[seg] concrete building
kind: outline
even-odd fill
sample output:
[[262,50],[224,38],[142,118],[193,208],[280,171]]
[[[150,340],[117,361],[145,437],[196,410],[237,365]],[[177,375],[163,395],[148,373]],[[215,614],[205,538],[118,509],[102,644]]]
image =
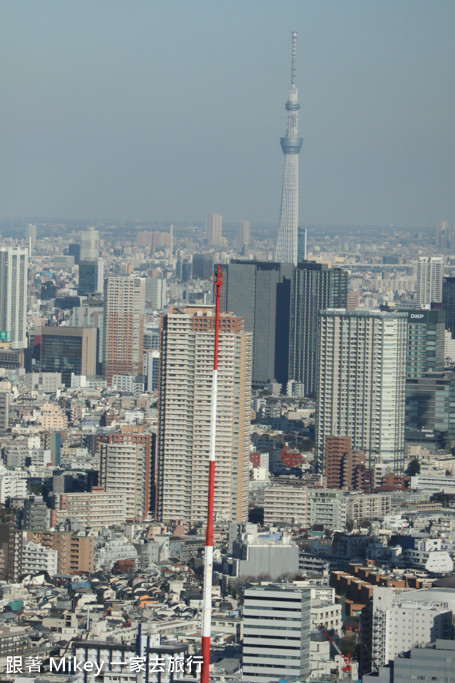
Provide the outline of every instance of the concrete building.
[[[143,367],[143,344],[145,300],[145,283],[143,279],[132,277],[109,277],[105,279],[104,300],[104,374],[109,385],[112,383],[113,374],[141,374]],[[96,374],[94,373],[78,373],[82,374]]]
[[96,449],[99,453],[100,463],[99,482],[108,495],[115,496],[124,494],[126,498],[126,518],[130,521],[141,521],[146,519],[150,510],[151,496],[153,488],[152,473],[152,444],[154,443],[152,435],[133,427],[129,428],[123,425],[120,432],[107,435],[100,435],[96,440]]
[[407,331],[407,319],[404,313],[359,310],[353,311],[332,309],[320,313],[319,370],[316,429],[316,454],[319,472],[324,470],[324,446],[328,436],[351,436],[353,450],[365,452],[367,469],[373,470],[376,463],[383,463],[391,466],[395,473],[401,474],[403,470]]
[[22,557],[22,571],[25,575],[27,573],[34,574],[43,571],[47,571],[51,577],[57,573],[58,561],[58,551],[43,546],[30,541],[24,543]]
[[5,334],[1,341],[8,341],[13,349],[22,349],[27,347],[26,326],[27,300],[28,256],[28,249],[16,247],[0,247],[0,332]]
[[216,246],[221,244],[222,238],[222,218],[221,214],[216,213],[212,213],[207,215],[206,224],[206,237],[208,245],[212,246]]
[[61,372],[41,372],[39,373],[27,373],[24,378],[24,382],[29,389],[33,391],[37,391],[45,393],[56,393],[58,389],[62,389],[63,387]]
[[310,505],[310,525],[318,524],[322,525],[326,528],[334,530],[342,530],[346,527],[347,511],[347,506],[346,497],[343,491],[339,490],[319,488],[321,489],[309,489],[308,494]]
[[357,520],[357,522],[363,520],[382,519],[390,511],[392,503],[392,497],[391,493],[357,494],[354,493],[346,497],[346,504],[347,520],[352,521]]
[[363,683],[408,683],[415,680],[426,681],[432,681],[432,683],[455,683],[455,641],[437,639],[434,643],[425,647],[412,648],[406,657],[396,657],[391,667],[380,667],[379,673],[374,673],[362,677]]
[[363,452],[353,452],[351,438],[342,436],[334,437],[331,436],[326,438],[324,454],[324,474],[326,478],[326,483],[328,488],[334,488],[351,490],[355,490],[361,487],[363,473],[365,470],[365,456]]
[[442,257],[420,257],[417,263],[417,301],[420,308],[430,308],[432,302],[442,303],[442,289],[444,262]]
[[310,639],[310,612],[311,608],[310,591],[291,584],[271,584],[264,586],[256,586],[244,589],[243,622],[244,632],[242,654],[243,678],[251,682],[268,683],[272,680],[284,679],[289,680],[305,680],[309,673]]
[[10,392],[6,390],[0,390],[0,432],[4,432],[8,430],[9,424],[9,406]]
[[233,543],[231,575],[237,577],[248,576],[252,577],[267,576],[272,580],[276,580],[284,575],[296,575],[298,571],[298,564],[299,550],[297,545],[292,541],[290,536],[282,533],[259,533],[256,525],[247,523]]
[[71,387],[71,374],[92,376],[96,374],[97,352],[97,340],[96,329],[92,328],[61,327],[43,327],[41,331],[41,354],[40,369],[44,372],[61,374],[62,381],[67,387]]
[[125,524],[127,520],[127,492],[118,492],[114,495],[110,492],[105,491],[102,486],[92,487],[91,492],[60,493],[57,497],[55,508],[51,514],[52,527],[69,519],[78,521],[82,527],[97,528],[107,527]]
[[23,549],[22,532],[12,525],[4,523],[0,525],[0,578],[13,583],[18,581],[22,572],[22,555]]
[[347,303],[348,276],[347,271],[339,268],[330,268],[324,264],[309,262],[304,262],[297,265],[293,272],[291,291],[289,347],[289,360],[288,379],[293,380],[303,387],[305,395],[314,395],[317,387],[318,343],[319,313],[322,309],[345,308]]
[[237,248],[241,248],[245,245],[248,245],[250,242],[250,229],[251,225],[250,221],[238,221],[237,226],[237,233],[236,244]]
[[[160,392],[159,403],[157,465],[157,518],[162,521],[180,519],[192,522],[205,519],[207,510],[207,479],[210,442],[214,312],[212,307],[189,306],[170,308],[168,315],[162,317],[161,336]],[[251,374],[252,356],[251,334],[245,332],[242,319],[230,314],[222,314],[220,320],[216,446],[216,478],[214,512],[216,521],[243,521],[247,518],[250,427]]]
[[0,504],[3,505],[11,498],[25,498],[27,495],[27,472],[12,472],[8,470],[0,469]]
[[57,551],[58,555],[57,572],[60,574],[74,574],[85,573],[94,571],[94,537],[82,535],[74,535],[70,532],[50,531],[36,531],[32,530],[26,532],[25,537],[27,543],[31,541],[40,545]]
[[31,496],[25,503],[23,513],[22,528],[26,530],[48,531],[50,527],[50,510],[47,506],[42,496]]
[[268,525],[280,523],[289,525],[298,524],[304,527],[310,526],[310,504],[308,492],[308,488],[300,485],[283,485],[277,484],[266,488],[264,492],[264,524]]
[[42,416],[41,424],[44,430],[59,431],[65,431],[68,426],[68,420],[65,412],[55,403],[44,403],[41,408]]
[[[398,655],[418,646],[424,646],[438,638],[447,639],[453,638],[452,611],[454,604],[455,591],[436,589],[399,592],[395,588],[374,586],[373,598],[368,618],[362,616],[364,623],[362,627],[362,648],[366,654],[370,651],[372,659],[376,666],[384,665],[395,659]],[[363,661],[363,671],[367,673],[368,663]]]

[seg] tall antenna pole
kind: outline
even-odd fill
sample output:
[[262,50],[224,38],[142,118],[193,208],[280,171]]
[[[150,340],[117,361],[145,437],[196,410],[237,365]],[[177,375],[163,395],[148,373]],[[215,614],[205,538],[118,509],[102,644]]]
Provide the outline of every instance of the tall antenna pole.
[[215,304],[213,372],[211,400],[211,421],[208,490],[207,519],[204,559],[204,573],[201,633],[202,637],[201,648],[202,662],[200,683],[209,683],[210,652],[211,622],[212,590],[213,560],[213,523],[216,439],[217,393],[218,348],[220,309],[220,291],[223,277],[220,265],[217,265],[214,284]]
[[297,32],[292,32],[292,51],[291,74],[291,88],[296,88],[296,50],[297,36]]

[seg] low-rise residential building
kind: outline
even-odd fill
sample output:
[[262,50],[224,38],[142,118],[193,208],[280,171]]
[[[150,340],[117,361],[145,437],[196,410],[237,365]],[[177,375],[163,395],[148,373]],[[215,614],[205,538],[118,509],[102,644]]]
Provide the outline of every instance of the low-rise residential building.
[[103,486],[92,487],[91,492],[62,493],[57,496],[55,508],[51,513],[51,522],[54,527],[67,519],[78,520],[82,527],[95,528],[112,526],[124,524],[127,518],[126,492],[118,492],[115,496],[105,491]]

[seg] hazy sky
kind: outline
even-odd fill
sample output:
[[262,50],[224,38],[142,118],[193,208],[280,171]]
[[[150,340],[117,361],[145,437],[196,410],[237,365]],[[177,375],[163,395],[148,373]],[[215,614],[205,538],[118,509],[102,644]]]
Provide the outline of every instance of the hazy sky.
[[441,218],[455,223],[455,1],[443,0],[2,0],[0,7],[0,216],[30,216],[80,218],[136,218],[198,222],[209,212],[221,212],[225,220],[278,223],[283,162],[279,139],[285,132],[285,109],[290,72],[290,34],[299,31],[297,78],[301,108],[301,130],[304,140],[300,161],[300,224],[367,224],[432,225]]

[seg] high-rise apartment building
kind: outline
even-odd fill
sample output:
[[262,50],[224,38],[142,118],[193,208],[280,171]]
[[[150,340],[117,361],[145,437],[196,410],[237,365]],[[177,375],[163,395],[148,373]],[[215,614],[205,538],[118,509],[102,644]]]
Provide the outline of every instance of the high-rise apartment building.
[[300,107],[296,85],[296,49],[297,33],[293,32],[292,37],[292,51],[291,84],[288,99],[286,103],[287,117],[287,127],[286,136],[281,138],[281,145],[284,156],[284,167],[281,206],[276,255],[276,260],[281,263],[290,263],[296,265],[298,258],[298,204],[299,200],[298,183],[298,157],[302,144],[302,139],[299,135],[298,124],[298,112]]
[[272,680],[306,680],[310,670],[310,622],[311,596],[310,589],[300,588],[291,584],[270,584],[263,586],[253,586],[244,590],[243,614],[244,632],[242,654],[243,677],[248,681],[260,683],[268,683]]
[[436,246],[441,249],[453,249],[454,243],[454,236],[452,227],[449,225],[448,221],[438,221],[436,225],[436,231],[435,235],[436,239]]
[[0,332],[7,332],[7,339],[14,350],[27,347],[26,328],[27,298],[28,258],[28,249],[16,247],[0,247]]
[[417,299],[418,305],[422,308],[429,308],[433,302],[438,303],[442,302],[442,288],[444,264],[442,257],[420,257],[417,266]]
[[104,329],[104,374],[108,383],[112,384],[112,379],[115,374],[143,374],[143,346],[145,299],[145,284],[143,279],[132,276],[130,277],[109,277],[105,278],[104,295],[104,317],[103,321]]
[[93,261],[99,258],[100,247],[99,232],[91,226],[85,230],[81,232],[80,260]]
[[293,273],[293,264],[233,260],[230,264],[221,266],[224,275],[220,305],[222,311],[229,311],[244,318],[245,330],[253,333],[253,385],[262,386],[274,380],[284,384],[288,378],[290,296]]
[[99,258],[92,261],[85,260],[80,262],[79,267],[79,274],[78,295],[87,295],[93,293],[98,293],[103,292],[104,280],[104,263],[103,259]]
[[351,436],[353,450],[365,452],[367,469],[373,470],[375,463],[388,464],[395,473],[401,474],[403,469],[407,336],[407,313],[359,310],[352,311],[332,309],[320,312],[319,359],[319,369],[317,393],[316,449],[319,472],[324,470],[324,446],[328,436]]
[[237,226],[237,238],[236,243],[238,248],[240,248],[244,245],[250,243],[250,229],[251,225],[250,221],[238,221]]
[[[207,486],[210,445],[212,373],[213,368],[214,308],[206,306],[174,307],[162,318],[157,463],[157,518],[162,521],[182,519],[192,522],[205,520],[207,509]],[[218,386],[214,514],[215,520],[239,522],[247,520],[248,511],[248,490],[252,341],[251,334],[244,331],[244,321],[230,313],[221,314],[218,359]]]
[[154,440],[153,435],[145,432],[143,428],[131,426],[122,426],[119,432],[96,436],[95,441],[95,448],[99,455],[100,468],[99,473],[99,482],[106,492],[113,496],[125,494],[126,498],[126,518],[130,521],[144,521],[149,514],[151,499],[154,493],[154,485],[152,467]]
[[212,213],[207,215],[206,224],[206,237],[208,245],[214,245],[212,246],[220,245],[222,240],[222,215],[218,213]]
[[345,308],[347,301],[348,275],[346,271],[339,268],[330,269],[327,265],[311,262],[305,262],[298,265],[294,270],[291,291],[289,354],[289,363],[288,378],[302,385],[305,395],[314,395],[317,383],[317,368],[319,312],[324,309],[333,308]]
[[41,331],[41,337],[40,368],[41,372],[61,373],[61,380],[67,387],[71,386],[71,374],[92,376],[96,374],[97,352],[97,329],[91,328],[61,327],[43,327]]
[[324,455],[324,473],[326,477],[327,484],[327,488],[355,490],[361,487],[363,480],[362,476],[365,469],[365,455],[362,451],[352,452],[352,441],[350,437],[338,436],[326,437]]
[[9,425],[9,402],[10,392],[6,390],[0,390],[0,432],[3,432],[7,430]]

